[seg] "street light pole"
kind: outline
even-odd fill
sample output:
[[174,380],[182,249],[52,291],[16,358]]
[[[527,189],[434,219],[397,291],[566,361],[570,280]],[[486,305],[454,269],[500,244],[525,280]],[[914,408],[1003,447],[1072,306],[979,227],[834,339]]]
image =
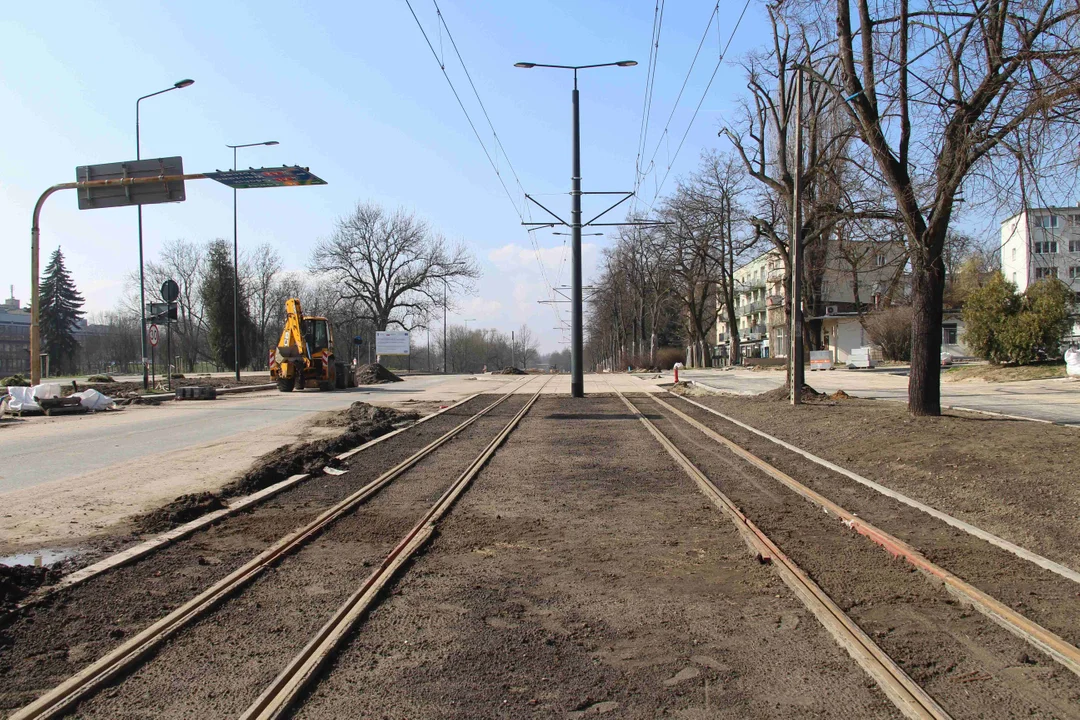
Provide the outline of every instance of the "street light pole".
[[576,66],[554,65],[523,62],[516,63],[515,67],[530,69],[535,67],[573,70],[572,109],[572,170],[571,205],[572,283],[571,372],[571,396],[577,398],[584,397],[583,364],[583,304],[582,281],[582,254],[581,243],[582,231],[581,208],[580,126],[579,109],[579,93],[577,85],[577,75],[579,70],[609,66],[630,67],[637,65],[637,61],[621,61],[617,62]]
[[[137,206],[138,220],[138,238],[139,260],[140,291],[141,331],[141,358],[143,369],[143,386],[144,390],[148,389],[149,383],[146,359],[147,354],[145,285],[144,270],[143,243],[142,212],[141,203]],[[136,102],[136,130],[137,160],[141,160],[140,115],[140,104],[142,100],[171,91],[188,87],[195,82],[190,79],[184,79],[177,82],[171,87],[138,98]]]
[[[235,379],[238,383],[240,379],[239,358],[239,324],[238,301],[238,244],[237,221],[237,190],[234,186],[233,191],[234,258],[233,301],[234,347],[233,346]],[[226,145],[233,150],[234,157],[233,170],[237,171],[237,148],[278,145],[278,141],[264,141],[264,142],[234,145]]]

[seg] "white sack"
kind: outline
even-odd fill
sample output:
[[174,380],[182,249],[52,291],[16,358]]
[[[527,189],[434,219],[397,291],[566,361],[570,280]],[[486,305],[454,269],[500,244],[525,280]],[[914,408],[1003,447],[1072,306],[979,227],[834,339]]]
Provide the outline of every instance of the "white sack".
[[25,411],[41,411],[41,408],[34,400],[33,392],[34,388],[28,387],[9,386],[8,390],[10,398],[9,405],[9,411],[14,413]]
[[106,396],[94,389],[88,389],[81,392],[75,393],[72,396],[80,399],[80,404],[92,411],[104,410],[112,407],[115,401],[111,398]]
[[31,388],[32,392],[31,399],[35,398],[42,399],[57,398],[61,396],[60,384],[56,383],[42,383]]
[[1072,347],[1065,352],[1064,357],[1066,364],[1067,375],[1076,377],[1080,375],[1080,349]]

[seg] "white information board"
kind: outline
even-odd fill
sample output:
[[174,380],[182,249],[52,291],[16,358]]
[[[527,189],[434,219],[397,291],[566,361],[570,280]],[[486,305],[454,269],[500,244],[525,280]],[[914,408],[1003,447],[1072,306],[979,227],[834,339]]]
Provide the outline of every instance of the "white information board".
[[381,355],[410,355],[410,337],[408,331],[376,331],[376,354]]

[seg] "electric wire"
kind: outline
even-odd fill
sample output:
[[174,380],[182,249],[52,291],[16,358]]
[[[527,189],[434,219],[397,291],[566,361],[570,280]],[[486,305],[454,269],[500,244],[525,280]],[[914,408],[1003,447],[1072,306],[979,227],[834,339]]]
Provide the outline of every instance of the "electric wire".
[[678,156],[718,72],[729,49],[734,36],[740,26],[751,1],[747,0],[734,26],[726,44],[721,50],[718,59],[707,84],[676,149],[675,154],[671,156],[664,175],[659,184],[656,192],[649,206],[649,210],[651,211],[664,185],[674,163]]
[[[531,218],[524,189],[516,172],[513,167],[497,133],[453,37],[437,3],[433,0],[440,26],[440,42],[441,31],[445,30],[448,38],[460,63],[492,133],[496,146],[496,156],[500,150],[522,195],[522,208],[518,207],[487,145],[482,138],[473,120],[447,70],[445,64],[434,47],[410,0],[405,0],[406,4],[451,90],[468,123],[498,179],[503,190],[522,223],[526,222],[526,217]],[[533,248],[543,281],[548,287],[550,297],[554,301],[554,288],[547,274],[538,245],[533,234],[533,230],[529,229],[527,233]],[[563,322],[557,306],[553,301],[552,306],[560,323]]]
[[641,122],[639,130],[639,138],[635,164],[634,197],[631,202],[631,215],[637,203],[636,194],[643,176],[641,164],[647,145],[649,123],[651,116],[652,101],[655,89],[655,77],[658,61],[659,42],[662,29],[664,2],[660,1],[654,8],[654,18],[650,44],[650,49]]

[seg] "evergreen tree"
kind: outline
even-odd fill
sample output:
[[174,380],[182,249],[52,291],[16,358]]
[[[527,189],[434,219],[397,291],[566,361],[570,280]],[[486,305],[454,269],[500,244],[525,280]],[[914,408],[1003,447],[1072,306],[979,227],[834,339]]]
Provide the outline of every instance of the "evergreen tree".
[[[206,270],[203,275],[199,289],[208,326],[208,339],[211,352],[217,363],[230,370],[233,366],[234,351],[233,310],[233,274],[232,249],[226,241],[217,238],[208,245]],[[254,332],[254,325],[241,287],[239,311],[240,329],[239,366],[244,367],[249,364],[251,343]]]
[[74,372],[78,343],[73,334],[84,314],[81,310],[84,302],[64,264],[62,251],[58,248],[52,255],[40,285],[40,326],[42,350],[49,355],[50,373],[55,374],[65,374]]

